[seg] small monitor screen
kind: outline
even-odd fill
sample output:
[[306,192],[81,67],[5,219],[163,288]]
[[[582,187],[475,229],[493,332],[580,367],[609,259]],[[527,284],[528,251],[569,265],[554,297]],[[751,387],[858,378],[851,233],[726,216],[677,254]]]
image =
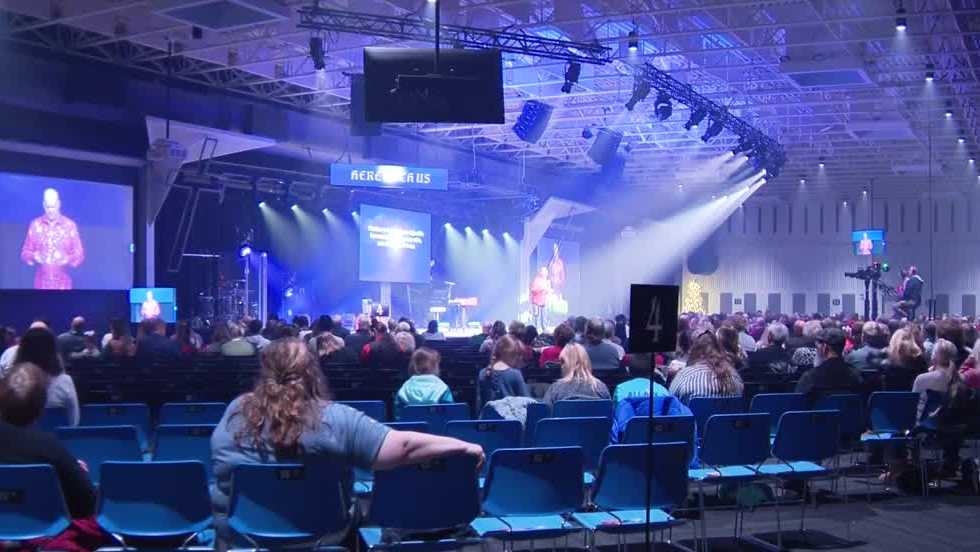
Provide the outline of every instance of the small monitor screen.
[[885,254],[885,231],[880,229],[869,229],[865,230],[859,230],[852,232],[852,242],[854,254],[858,256],[880,256]]
[[359,272],[361,281],[404,283],[429,283],[431,254],[430,233],[430,214],[363,204],[360,209],[359,232]]
[[130,292],[130,311],[132,323],[138,323],[150,319],[160,319],[167,323],[175,323],[177,309],[175,288],[132,288]]

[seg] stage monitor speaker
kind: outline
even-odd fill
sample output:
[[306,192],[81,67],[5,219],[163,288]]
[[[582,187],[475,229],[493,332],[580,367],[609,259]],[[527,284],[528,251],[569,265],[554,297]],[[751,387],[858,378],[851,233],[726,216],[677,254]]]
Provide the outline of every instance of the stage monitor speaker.
[[623,137],[623,133],[604,128],[600,128],[593,143],[588,151],[588,156],[595,162],[600,165],[605,165],[615,158]]
[[381,123],[372,122],[368,122],[366,118],[365,105],[365,78],[363,74],[350,74],[351,83],[350,87],[351,101],[350,108],[351,112],[350,117],[350,132],[352,136],[380,136],[382,128]]
[[553,107],[543,102],[536,100],[529,100],[524,103],[521,113],[513,126],[514,133],[523,141],[533,144],[538,142],[547,128],[553,111]]

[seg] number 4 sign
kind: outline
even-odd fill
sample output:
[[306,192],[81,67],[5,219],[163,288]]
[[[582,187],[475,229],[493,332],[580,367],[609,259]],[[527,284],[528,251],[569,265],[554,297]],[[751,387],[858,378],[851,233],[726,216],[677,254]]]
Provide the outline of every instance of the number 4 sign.
[[678,321],[679,286],[632,284],[630,290],[630,352],[639,353],[667,352],[675,350]]

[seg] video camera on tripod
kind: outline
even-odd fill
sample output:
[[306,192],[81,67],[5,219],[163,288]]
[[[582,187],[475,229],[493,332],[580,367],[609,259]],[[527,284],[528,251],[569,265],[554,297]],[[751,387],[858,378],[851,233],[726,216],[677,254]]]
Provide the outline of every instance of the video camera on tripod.
[[858,279],[867,282],[880,280],[882,273],[886,273],[890,270],[889,263],[875,262],[867,267],[859,269],[854,272],[845,272],[843,276],[850,278]]

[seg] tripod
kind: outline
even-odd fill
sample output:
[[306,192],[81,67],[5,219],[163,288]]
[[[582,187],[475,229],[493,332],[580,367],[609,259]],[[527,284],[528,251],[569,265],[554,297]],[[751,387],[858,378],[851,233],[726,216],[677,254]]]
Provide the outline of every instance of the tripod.
[[864,297],[864,320],[874,320],[878,318],[878,291],[879,283],[877,279],[864,279],[865,292]]

